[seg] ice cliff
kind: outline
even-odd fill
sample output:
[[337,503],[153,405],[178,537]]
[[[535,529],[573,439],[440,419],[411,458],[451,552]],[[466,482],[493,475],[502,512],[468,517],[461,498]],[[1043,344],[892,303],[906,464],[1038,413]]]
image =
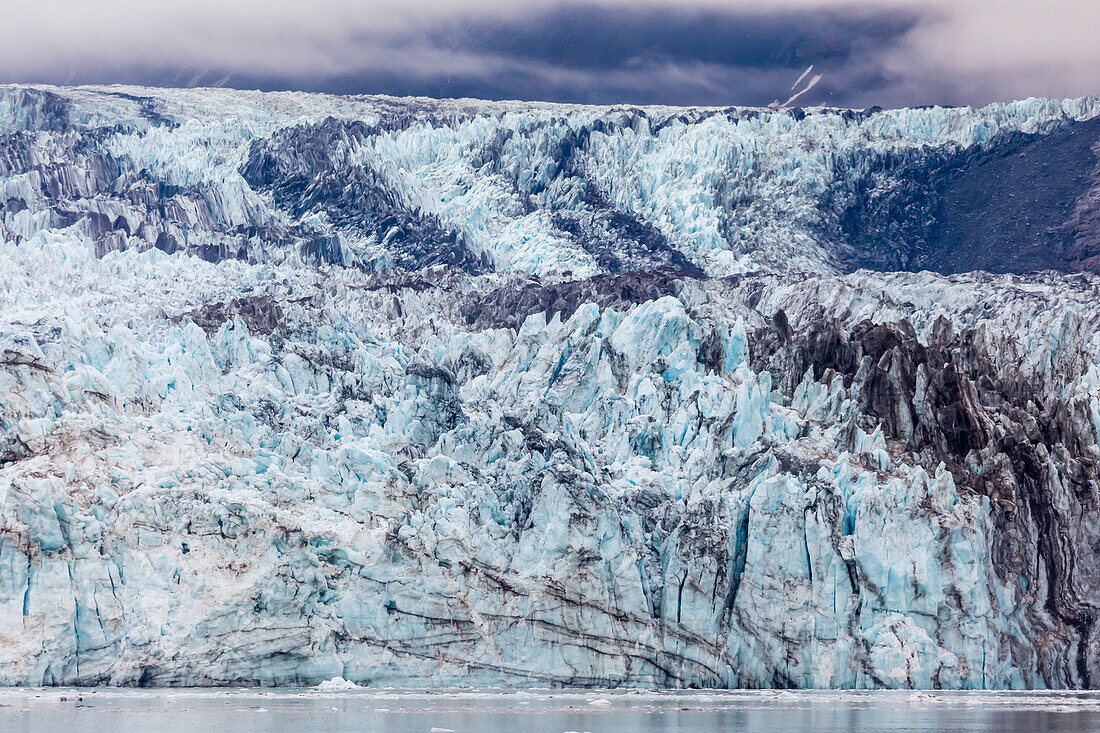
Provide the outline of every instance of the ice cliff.
[[978,109],[864,110],[634,109],[187,90],[0,87],[0,684],[313,684],[339,675],[360,685],[503,685],[1038,688],[1100,686],[1100,276],[1100,102],[1033,100]]

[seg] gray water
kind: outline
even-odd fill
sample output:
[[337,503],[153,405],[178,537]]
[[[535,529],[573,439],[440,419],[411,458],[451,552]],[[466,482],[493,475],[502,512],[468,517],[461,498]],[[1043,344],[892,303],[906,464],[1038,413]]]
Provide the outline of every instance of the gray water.
[[994,731],[1032,733],[1100,731],[1100,693],[748,692],[664,692],[516,691],[420,692],[373,690],[322,692],[314,690],[240,690],[0,689],[0,731],[6,733],[180,733],[316,731],[371,731],[405,733],[558,733],[569,731],[600,733],[709,733],[715,731],[836,731],[877,733],[881,731]]

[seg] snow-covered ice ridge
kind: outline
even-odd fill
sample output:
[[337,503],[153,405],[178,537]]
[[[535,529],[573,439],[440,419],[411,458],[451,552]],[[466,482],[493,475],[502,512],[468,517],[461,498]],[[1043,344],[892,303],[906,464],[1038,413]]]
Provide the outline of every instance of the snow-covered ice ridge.
[[[1100,138],[1100,100],[1031,100],[979,109],[906,109],[893,111],[618,108],[251,93],[215,90],[67,89],[0,87],[0,215],[0,236],[19,243],[55,231],[94,240],[98,253],[125,248],[183,250],[214,261],[232,257],[267,263],[301,260],[376,269],[453,265],[471,272],[512,271],[580,277],[666,266],[718,276],[764,271],[841,272],[865,265],[875,269],[954,271],[973,269],[973,242],[1005,229],[1019,236],[1009,245],[1024,248],[1029,237],[1051,241],[1042,268],[1099,270],[1100,183],[1089,147]],[[980,268],[1009,272],[1030,269],[1026,250],[978,260]],[[974,190],[1011,208],[990,207],[985,219],[949,206]]]
[[[0,684],[314,684],[338,676],[362,685],[508,685],[1026,688],[1100,685],[1100,477],[1100,280],[1097,276],[1096,101],[1029,101],[974,110],[790,111],[607,108],[188,90],[0,87]],[[1048,257],[1051,271],[1021,275],[1037,258]]]

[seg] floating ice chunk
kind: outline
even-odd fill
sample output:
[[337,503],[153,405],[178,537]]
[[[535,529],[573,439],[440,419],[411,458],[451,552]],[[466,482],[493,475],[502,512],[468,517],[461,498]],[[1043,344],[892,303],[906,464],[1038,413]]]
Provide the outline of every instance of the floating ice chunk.
[[341,676],[337,676],[320,683],[315,689],[320,692],[331,692],[361,689],[361,686]]

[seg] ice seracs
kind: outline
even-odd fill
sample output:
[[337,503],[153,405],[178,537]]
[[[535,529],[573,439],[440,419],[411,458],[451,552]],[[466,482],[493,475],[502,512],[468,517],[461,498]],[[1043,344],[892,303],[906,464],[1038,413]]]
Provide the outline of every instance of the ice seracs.
[[1100,676],[1095,620],[1100,588],[1095,537],[1100,397],[1097,278],[1087,273],[1026,275],[846,271],[821,223],[836,156],[988,143],[1004,132],[1050,134],[1095,115],[1096,103],[1033,101],[978,110],[790,111],[571,108],[208,91],[4,88],[0,103],[0,684],[488,685],[1007,688],[1092,686]]

